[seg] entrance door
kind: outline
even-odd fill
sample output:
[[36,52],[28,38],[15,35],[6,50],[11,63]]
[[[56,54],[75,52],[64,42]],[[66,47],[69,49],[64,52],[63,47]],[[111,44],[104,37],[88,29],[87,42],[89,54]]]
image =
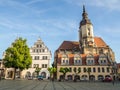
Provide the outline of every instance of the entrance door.
[[46,74],[47,73],[43,72],[42,71],[41,76],[43,76],[43,78],[46,78]]

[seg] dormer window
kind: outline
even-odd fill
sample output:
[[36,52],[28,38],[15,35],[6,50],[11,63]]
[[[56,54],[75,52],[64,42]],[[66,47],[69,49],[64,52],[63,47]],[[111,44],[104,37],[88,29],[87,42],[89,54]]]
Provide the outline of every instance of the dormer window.
[[61,59],[61,64],[64,65],[68,65],[69,63],[69,59],[67,55],[63,55]]
[[100,65],[107,65],[108,61],[107,63],[107,58],[105,54],[102,54],[99,56],[99,60],[98,61]]
[[74,65],[82,65],[82,60],[80,56],[81,55],[76,54],[74,57]]
[[86,61],[87,65],[94,65],[94,56],[90,54],[88,56],[87,54]]

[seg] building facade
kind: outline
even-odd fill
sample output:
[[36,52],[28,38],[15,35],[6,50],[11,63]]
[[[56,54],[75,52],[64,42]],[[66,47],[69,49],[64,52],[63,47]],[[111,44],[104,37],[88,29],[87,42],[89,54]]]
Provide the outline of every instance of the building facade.
[[[67,73],[65,77],[65,79],[70,80],[72,80],[76,78],[86,80],[90,80],[88,79],[95,80],[100,80],[105,78],[106,77],[112,77],[113,75],[112,71],[110,68],[112,67],[112,63],[116,62],[115,61],[115,58],[114,53],[111,48],[107,45],[101,37],[96,37],[94,36],[94,32],[92,23],[88,17],[88,15],[86,11],[84,5],[83,7],[82,20],[80,21],[79,30],[79,41],[64,41],[55,52],[54,61],[54,63],[57,69],[57,78],[58,80],[63,78],[63,74],[59,72],[60,70],[60,68],[64,68],[66,67],[70,69],[70,72]],[[76,71],[79,69],[82,71],[78,73],[77,72],[76,74],[75,69]],[[87,71],[89,68],[89,72]]]
[[[39,38],[30,49],[30,54],[32,58],[32,63],[30,68],[28,69],[23,70],[21,74],[21,78],[28,78],[33,77],[31,78],[36,78],[37,74],[35,71],[36,71],[36,68],[40,68],[39,76],[40,75],[42,75],[45,79],[49,79],[48,78],[50,75],[48,70],[47,70],[50,65],[50,61],[52,56],[51,53],[51,52],[41,39]],[[8,79],[13,78],[12,75],[12,74],[14,70],[13,68],[6,68],[5,71],[5,78]],[[19,69],[16,71],[16,77],[19,77],[20,74]],[[5,54],[5,52],[3,55],[3,59]]]
[[23,71],[23,76],[27,76],[28,77],[29,76],[36,77],[36,74],[38,73],[35,72],[36,68],[41,68],[40,73],[39,71],[39,75],[41,75],[45,78],[47,79],[50,75],[48,70],[47,70],[49,66],[50,68],[50,64],[51,56],[52,58],[51,52],[41,39],[39,38],[30,49],[30,53],[32,58],[32,63],[31,68],[28,69]]

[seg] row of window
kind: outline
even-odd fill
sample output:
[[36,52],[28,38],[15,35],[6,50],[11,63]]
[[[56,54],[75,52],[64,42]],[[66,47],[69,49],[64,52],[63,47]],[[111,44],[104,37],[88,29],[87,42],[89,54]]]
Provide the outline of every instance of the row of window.
[[41,44],[37,44],[36,46],[37,48],[41,48],[43,46]]
[[41,53],[45,52],[45,49],[33,49],[32,52]]
[[39,59],[45,60],[49,59],[48,56],[42,56],[42,58],[39,57],[41,56],[33,56],[35,57],[31,57],[35,60],[41,60]]
[[[100,68],[99,66],[98,68],[92,67],[94,68],[89,68],[89,72],[93,72],[96,73],[94,72],[102,73],[100,72],[104,73],[106,72],[109,73],[110,71],[111,70],[107,67],[104,67]],[[69,70],[70,68],[70,72],[74,72],[75,69],[77,71],[79,69],[81,69],[81,73],[82,72],[84,72],[84,73],[88,71],[88,68],[84,68],[86,67],[82,68],[82,70],[80,67],[77,69],[78,68],[71,68],[70,66]]]
[[[46,64],[42,64],[42,68],[47,68],[48,65]],[[34,63],[33,68],[35,68],[39,67],[39,64],[35,64]]]
[[[94,60],[88,60],[86,61],[87,65],[94,65],[95,64]],[[101,65],[107,65],[107,60],[100,60],[99,63]],[[64,65],[68,65],[69,64],[69,60],[62,60],[61,64]],[[82,60],[74,60],[74,64],[77,65],[75,64],[81,65],[82,64]]]

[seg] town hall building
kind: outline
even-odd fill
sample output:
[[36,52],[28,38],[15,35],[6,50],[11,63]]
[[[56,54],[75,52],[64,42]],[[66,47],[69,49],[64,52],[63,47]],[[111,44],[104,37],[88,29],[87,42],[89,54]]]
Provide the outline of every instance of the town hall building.
[[[106,43],[102,38],[103,37],[98,37],[94,36],[94,32],[93,25],[89,18],[88,19],[88,15],[85,9],[85,6],[83,6],[82,20],[80,21],[79,28],[79,41],[63,41],[63,42],[55,52],[54,61],[54,63],[57,69],[57,75],[56,73],[57,79],[58,80],[59,80],[63,78],[63,74],[60,72],[60,68],[66,68],[66,67],[70,69],[70,72],[66,73],[65,79],[69,80],[73,80],[76,78],[80,79],[81,80],[90,80],[88,79],[96,80],[100,80],[105,78],[106,77],[112,77],[113,75],[113,74],[115,75],[112,70],[112,67],[115,61],[115,56],[113,51],[112,50]],[[74,71],[76,68],[76,72],[79,69],[82,71],[76,74]],[[89,67],[89,75],[87,71],[87,70]]]

